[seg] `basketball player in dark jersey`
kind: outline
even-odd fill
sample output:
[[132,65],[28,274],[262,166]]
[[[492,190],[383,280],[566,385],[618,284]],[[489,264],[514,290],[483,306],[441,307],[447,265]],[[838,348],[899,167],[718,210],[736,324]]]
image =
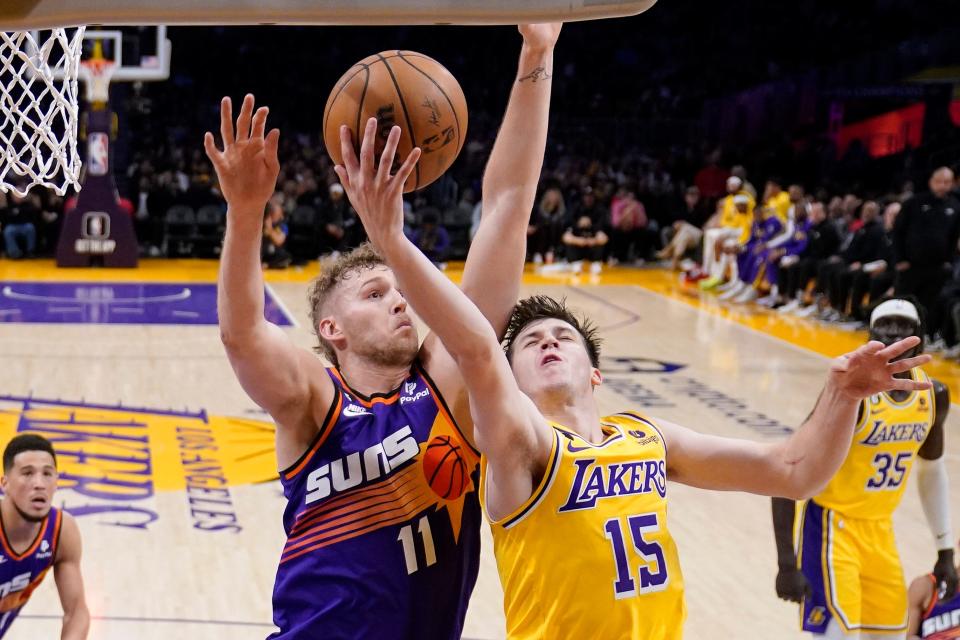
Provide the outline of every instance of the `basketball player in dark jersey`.
[[[220,273],[218,301],[221,335],[231,363],[244,390],[277,421],[277,462],[288,504],[283,519],[287,537],[275,583],[273,605],[278,640],[352,638],[459,638],[479,563],[478,462],[465,386],[454,361],[433,334],[421,342],[392,271],[367,247],[328,264],[311,291],[311,318],[330,369],[306,349],[297,348],[280,329],[263,320],[264,291],[259,259],[261,214],[276,185],[278,131],[265,134],[267,111],[246,96],[234,129],[229,98],[222,101],[221,132],[226,148],[218,150],[209,132],[204,143],[228,203],[228,222]],[[524,262],[526,229],[542,165],[547,130],[554,48],[560,25],[522,26],[523,46],[507,110],[484,175],[482,220],[464,269],[462,287],[501,335],[517,298]]]
[[4,636],[21,610],[52,567],[64,614],[60,640],[81,640],[87,637],[90,616],[85,602],[83,583],[80,568],[81,546],[79,530],[73,517],[51,506],[57,483],[56,455],[49,441],[36,434],[21,434],[10,440],[3,454],[3,476],[0,480],[4,496],[0,502],[0,639]]

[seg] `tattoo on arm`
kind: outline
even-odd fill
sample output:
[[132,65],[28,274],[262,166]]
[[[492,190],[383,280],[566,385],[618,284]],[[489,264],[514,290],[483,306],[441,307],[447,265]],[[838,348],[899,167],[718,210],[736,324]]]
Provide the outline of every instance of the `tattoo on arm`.
[[522,83],[528,80],[535,84],[539,80],[546,80],[551,78],[552,74],[548,73],[544,66],[538,66],[527,74],[519,78],[518,82]]

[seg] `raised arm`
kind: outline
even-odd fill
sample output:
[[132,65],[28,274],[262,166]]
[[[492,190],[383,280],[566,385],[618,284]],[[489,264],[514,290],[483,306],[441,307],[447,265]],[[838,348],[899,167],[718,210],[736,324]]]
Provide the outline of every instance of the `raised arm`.
[[920,339],[912,336],[887,347],[875,341],[833,361],[827,381],[813,411],[800,428],[787,440],[775,443],[765,443],[701,434],[677,425],[664,422],[664,434],[669,444],[668,475],[674,480],[706,489],[743,491],[764,495],[800,499],[809,498],[821,490],[842,464],[852,441],[859,402],[865,397],[888,390],[916,390],[930,388],[930,384],[893,376],[929,361],[931,357],[923,355],[892,362],[897,357],[917,345]]
[[519,390],[495,332],[478,308],[403,235],[402,186],[420,155],[420,149],[414,149],[394,177],[389,174],[400,134],[399,126],[391,130],[378,167],[374,169],[373,147],[376,134],[376,120],[371,118],[367,123],[358,162],[353,152],[349,131],[343,126],[341,133],[344,164],[335,169],[362,221],[372,242],[393,270],[406,299],[441,341],[461,372],[470,372],[464,376],[474,424],[476,446],[488,457],[491,471],[505,482],[517,483],[510,492],[526,493],[523,500],[533,492],[533,475],[546,464],[551,442],[549,428],[530,400]]
[[54,577],[64,615],[61,633],[61,640],[82,640],[87,637],[90,621],[90,616],[86,603],[80,565],[81,555],[81,541],[79,529],[73,517],[64,512],[61,526],[60,539],[54,566]]
[[520,25],[523,42],[516,76],[502,123],[485,170],[482,186],[482,215],[479,228],[472,242],[464,269],[462,289],[481,311],[500,337],[505,329],[510,313],[518,298],[526,251],[527,228],[542,168],[548,125],[553,69],[553,50],[562,25],[557,24]]
[[218,311],[221,337],[232,367],[246,393],[278,422],[277,456],[281,467],[295,460],[309,442],[316,427],[316,415],[325,411],[332,397],[332,384],[326,375],[316,375],[323,365],[311,354],[294,346],[280,328],[267,321],[264,316],[264,284],[260,259],[265,207],[275,188],[279,167],[277,152],[279,131],[275,129],[265,135],[268,108],[262,107],[254,113],[254,97],[248,94],[245,98],[234,128],[230,98],[221,101],[221,132],[224,144],[223,151],[217,150],[212,133],[205,133],[204,143],[207,154],[213,164],[228,205],[227,224],[218,280]]

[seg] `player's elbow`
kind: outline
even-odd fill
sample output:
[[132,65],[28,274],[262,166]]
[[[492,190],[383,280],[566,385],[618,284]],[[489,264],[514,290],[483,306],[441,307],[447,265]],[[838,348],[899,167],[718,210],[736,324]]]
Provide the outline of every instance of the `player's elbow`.
[[829,479],[823,479],[804,476],[793,476],[785,479],[777,496],[796,501],[805,501],[810,499],[819,494],[826,485]]

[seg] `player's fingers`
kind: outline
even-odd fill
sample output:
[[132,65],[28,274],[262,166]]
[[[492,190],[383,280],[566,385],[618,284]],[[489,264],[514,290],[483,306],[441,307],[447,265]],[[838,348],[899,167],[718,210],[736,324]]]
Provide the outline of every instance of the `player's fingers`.
[[892,373],[899,373],[907,371],[915,367],[924,365],[932,360],[932,356],[925,354],[893,362],[888,365],[888,370]]
[[375,141],[377,133],[377,119],[372,117],[367,120],[363,134],[360,151],[360,168],[364,175],[370,175],[374,169],[374,153]]
[[253,95],[248,93],[244,98],[237,120],[236,129],[236,139],[238,142],[247,140],[250,136],[250,127],[252,118],[254,103],[254,99]]
[[219,170],[221,163],[221,152],[216,147],[213,134],[207,131],[204,136],[204,146],[207,156],[214,165],[215,169]]
[[892,383],[890,388],[893,390],[908,391],[914,391],[929,390],[932,386],[931,382],[923,381],[915,381],[908,379],[893,378]]
[[225,150],[234,141],[234,133],[232,115],[232,101],[230,97],[226,96],[221,99],[221,135]]
[[389,179],[401,133],[400,127],[394,125],[389,132],[387,140],[381,155],[377,173],[377,179],[382,183]]
[[345,190],[350,191],[350,184],[348,172],[346,170],[342,165],[335,165],[334,170]]
[[921,341],[919,337],[915,336],[910,336],[876,352],[878,355],[888,360],[895,358],[918,345]]
[[882,342],[872,340],[857,349],[853,353],[857,355],[874,355],[880,352],[885,348]]
[[251,138],[265,138],[265,127],[269,111],[268,107],[263,106],[257,109],[253,117],[252,125]]
[[348,173],[356,173],[359,169],[359,165],[350,129],[345,125],[341,125],[340,129],[341,151],[343,166]]
[[421,151],[420,147],[415,147],[410,153],[394,177],[394,180],[402,186],[405,184],[407,179],[414,169],[421,155]]
[[280,133],[279,129],[274,128],[266,136],[264,145],[265,161],[269,169],[273,172],[279,172],[278,148]]

